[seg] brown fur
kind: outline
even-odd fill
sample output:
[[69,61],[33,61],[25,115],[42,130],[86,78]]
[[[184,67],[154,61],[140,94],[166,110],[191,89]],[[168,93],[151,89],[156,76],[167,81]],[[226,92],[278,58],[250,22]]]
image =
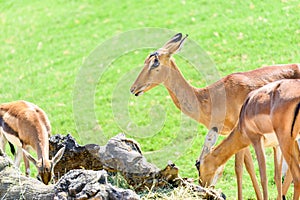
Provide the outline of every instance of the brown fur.
[[[295,79],[300,78],[300,64],[288,64],[263,67],[251,71],[240,73],[236,73],[229,75],[214,83],[204,88],[195,88],[188,83],[183,76],[171,55],[176,53],[181,47],[186,37],[179,40],[176,34],[176,40],[171,39],[161,48],[157,50],[157,56],[151,56],[147,57],[144,63],[144,67],[131,87],[130,92],[136,95],[140,95],[158,85],[163,84],[168,91],[176,107],[184,113],[198,122],[204,125],[209,129],[216,127],[219,129],[218,133],[224,135],[228,135],[237,123],[240,110],[243,103],[247,96],[250,92],[267,84],[282,79]],[[244,160],[247,168],[253,180],[255,180],[255,174],[252,170],[254,166],[249,166],[252,160]],[[156,58],[161,64],[155,68],[150,68]],[[240,155],[243,159],[251,159],[250,155],[246,156]],[[242,168],[236,168],[237,173],[242,173]],[[257,194],[258,192],[257,183],[253,182]],[[238,178],[238,182],[241,182],[241,175],[237,174]],[[244,150],[241,154],[245,153],[249,154],[249,150]],[[242,199],[241,194],[239,190],[239,199]],[[225,97],[225,104],[221,97]],[[201,155],[198,160],[201,161]],[[238,162],[236,165],[240,165]]]
[[[38,161],[31,157],[31,161],[33,161],[37,168],[40,176],[42,180],[47,185],[51,179],[52,175],[53,162],[49,158],[49,139],[51,131],[51,126],[48,118],[45,112],[40,108],[34,104],[21,100],[7,103],[0,104],[0,116],[3,120],[3,124],[7,127],[2,127],[5,136],[9,141],[20,148],[27,149],[28,146],[31,146],[37,153],[38,157]],[[28,160],[24,157],[26,171],[27,176],[29,172],[29,165]],[[12,135],[11,132],[6,132],[5,129],[10,129],[17,134],[17,138],[11,138]],[[20,150],[18,157],[22,153]],[[26,152],[24,155],[27,156]],[[19,166],[19,160],[18,163]]]
[[[144,63],[144,67],[131,87],[131,92],[136,95],[140,92],[145,92],[162,83],[168,90],[176,106],[186,114],[200,123],[204,124],[209,129],[216,126],[222,135],[228,135],[237,122],[240,109],[248,93],[269,83],[272,82],[283,79],[295,79],[300,78],[300,64],[286,64],[282,65],[268,66],[245,72],[233,73],[210,85],[204,88],[196,88],[190,85],[185,79],[171,56],[177,51],[185,38],[172,44],[172,39],[168,42],[161,49],[157,50],[157,56],[151,56],[147,57]],[[217,104],[212,107],[213,97],[217,98],[221,95],[220,91],[226,93],[226,106],[226,114],[220,113],[217,112],[223,110],[224,104]],[[159,59],[160,65],[156,68],[151,68],[154,59]],[[218,116],[212,116],[212,112],[215,111]],[[222,124],[220,124],[218,119],[223,118]],[[213,92],[218,92],[215,97]]]
[[[204,184],[209,184],[215,175],[218,169],[225,164],[228,159],[237,152],[242,149],[253,143],[256,150],[261,149],[261,139],[264,138],[265,134],[275,133],[281,150],[292,174],[294,183],[294,199],[299,199],[300,191],[300,178],[299,157],[299,149],[296,141],[299,136],[300,130],[300,117],[295,111],[300,101],[300,80],[280,80],[265,86],[250,93],[248,98],[244,105],[243,105],[237,126],[228,137],[221,142],[214,150],[205,156],[200,166],[200,178]],[[256,151],[258,159],[259,161],[261,155],[262,157],[264,152]],[[294,124],[293,134],[291,136],[291,130],[294,118],[296,120]],[[260,168],[263,167],[265,172],[265,165],[260,164]],[[267,193],[264,195],[264,199],[268,198]]]

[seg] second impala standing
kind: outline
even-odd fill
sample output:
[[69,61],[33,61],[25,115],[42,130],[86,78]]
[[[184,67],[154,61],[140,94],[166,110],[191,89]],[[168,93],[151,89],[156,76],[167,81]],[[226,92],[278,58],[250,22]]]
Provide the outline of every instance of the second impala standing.
[[[282,79],[295,79],[300,78],[300,69],[298,64],[291,64],[263,67],[251,71],[240,73],[236,73],[229,75],[214,83],[204,88],[195,88],[188,83],[183,76],[172,57],[172,55],[179,51],[187,37],[183,38],[181,33],[178,33],[162,47],[147,57],[144,63],[144,67],[131,87],[130,92],[135,95],[139,96],[158,85],[163,84],[168,91],[175,105],[184,113],[198,122],[205,125],[209,129],[211,134],[207,137],[217,138],[216,134],[228,135],[235,125],[238,120],[239,113],[242,105],[248,94],[248,93],[269,83]],[[246,165],[252,164],[252,160],[245,160],[252,158],[248,148],[243,152],[238,153],[243,158]],[[239,189],[238,192],[239,199],[243,199],[241,192],[241,176],[242,172],[240,168],[236,169]],[[215,141],[208,138],[203,149],[209,151]],[[225,102],[216,103],[220,95],[226,97]],[[250,166],[250,174],[253,180],[255,178],[255,174],[253,170],[253,166]],[[257,194],[258,188],[257,180],[254,186]],[[224,91],[227,94],[219,94]],[[245,152],[247,156],[242,156]],[[197,161],[201,160],[201,155]],[[216,127],[218,131],[215,131]]]
[[[294,185],[294,200],[298,200],[300,196],[300,173],[299,158],[300,154],[297,140],[300,136],[300,80],[281,80],[269,84],[250,93],[241,110],[239,120],[236,126],[230,135],[226,138],[212,151],[205,155],[200,165],[200,178],[202,181],[202,185],[211,185],[212,181],[217,174],[220,167],[225,164],[230,157],[240,150],[248,146],[252,143],[255,147],[258,159],[263,153],[261,151],[262,139],[266,136],[276,134],[280,148],[292,174]],[[260,170],[263,174],[266,171],[265,166],[260,164]],[[267,191],[264,195],[264,199],[268,199]]]

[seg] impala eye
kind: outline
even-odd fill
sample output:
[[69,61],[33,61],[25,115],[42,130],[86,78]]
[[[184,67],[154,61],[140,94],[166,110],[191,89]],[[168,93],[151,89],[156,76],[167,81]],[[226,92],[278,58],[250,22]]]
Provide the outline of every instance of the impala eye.
[[155,68],[159,66],[160,64],[159,60],[156,58],[155,58],[153,63],[151,67],[151,68]]

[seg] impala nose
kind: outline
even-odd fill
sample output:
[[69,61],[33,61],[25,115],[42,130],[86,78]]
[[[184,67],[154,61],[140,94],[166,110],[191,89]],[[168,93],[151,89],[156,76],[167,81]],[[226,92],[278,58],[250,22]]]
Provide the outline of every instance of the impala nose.
[[131,87],[130,92],[133,94],[135,90],[136,87]]

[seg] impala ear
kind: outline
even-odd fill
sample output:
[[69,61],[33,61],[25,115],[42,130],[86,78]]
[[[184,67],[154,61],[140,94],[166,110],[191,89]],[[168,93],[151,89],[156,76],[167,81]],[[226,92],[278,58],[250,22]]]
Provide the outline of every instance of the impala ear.
[[202,151],[200,156],[198,160],[201,164],[201,162],[207,154],[209,154],[211,150],[215,144],[217,140],[218,136],[218,129],[216,127],[212,127],[214,128],[210,129],[206,136]]
[[37,162],[39,162],[33,157],[32,156],[32,155],[24,149],[22,148],[23,153],[28,160],[32,162],[35,166],[37,166]]
[[182,37],[182,33],[179,33],[177,34],[170,39],[161,49],[158,50],[164,53],[173,54],[174,54],[180,51],[181,47],[182,47],[185,40],[188,36],[187,34],[185,37]]
[[65,147],[62,147],[56,154],[52,159],[53,165],[54,167],[62,157],[64,153],[65,149]]

